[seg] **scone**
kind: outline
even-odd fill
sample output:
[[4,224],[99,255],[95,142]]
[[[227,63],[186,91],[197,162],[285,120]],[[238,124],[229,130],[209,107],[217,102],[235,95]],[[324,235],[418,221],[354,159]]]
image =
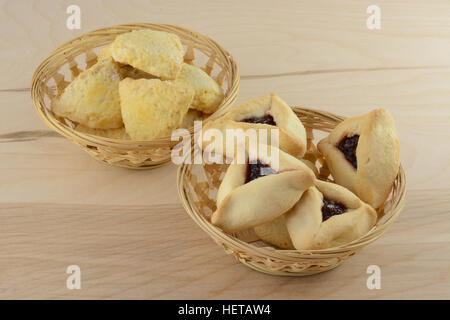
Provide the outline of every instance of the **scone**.
[[136,80],[129,78],[120,81],[119,89],[123,120],[126,131],[133,140],[152,140],[159,137],[170,136],[173,130],[180,126],[188,110],[193,98],[194,93],[192,88],[168,81],[162,81],[158,79],[140,79]]
[[315,185],[304,192],[299,202],[290,210],[285,215],[285,220],[286,226],[294,247],[298,250],[321,249],[339,246],[350,242],[359,238],[365,234],[373,227],[376,222],[377,216],[376,211],[369,205],[363,202],[355,195],[347,189],[343,187],[333,183],[316,180]]
[[99,52],[97,56],[99,60],[104,59],[108,57],[112,57],[112,43],[110,43],[110,44],[103,47]]
[[[278,130],[279,136],[279,148],[295,157],[300,158],[305,154],[306,148],[306,132],[304,126],[289,106],[280,98],[275,94],[269,94],[264,96],[252,99],[240,104],[221,118],[210,122],[204,125],[203,132],[199,145],[205,148],[212,142],[205,138],[209,129],[216,129],[222,132],[225,138],[227,130],[241,131],[245,134],[256,133],[258,139],[258,143],[264,143],[261,138],[262,130],[267,133],[265,143],[271,145],[273,142],[271,138],[271,130]],[[227,154],[230,150],[226,150],[227,145],[225,143],[226,139],[223,139],[222,151]]]
[[180,39],[177,35],[161,31],[145,30],[136,30],[131,32],[118,35],[111,45],[111,49],[105,49],[105,54],[110,52],[115,61],[133,66],[133,67],[158,77],[164,80],[175,79],[178,75],[182,67],[184,52]]
[[175,81],[178,81],[186,84],[192,86],[195,91],[195,93],[191,108],[195,109],[208,114],[215,112],[219,106],[224,96],[221,87],[205,72],[200,68],[184,63],[183,64],[181,71]]
[[337,183],[347,188],[373,207],[378,208],[385,202],[391,190],[400,165],[400,149],[393,118],[385,109],[377,109],[369,113],[344,120],[327,137],[318,143],[318,148],[325,158],[329,170]]
[[106,58],[98,62],[90,68],[80,73],[65,89],[61,95],[53,100],[51,104],[51,108],[56,115],[69,118],[71,120],[91,128],[98,128],[105,129],[123,127],[119,95],[119,85],[120,77],[118,65],[110,58]]
[[[122,79],[129,77],[135,79],[139,79],[141,78],[152,79],[157,77],[139,69],[137,69],[132,66],[128,64],[126,64],[118,63],[119,67],[119,71]],[[111,43],[100,50],[98,54],[98,60],[100,60],[111,57],[112,59],[112,43]]]
[[148,79],[153,79],[156,77],[152,75],[141,70],[135,68],[129,65],[120,65],[119,71],[122,79],[129,77],[130,78],[135,79],[139,79],[143,78]]
[[125,140],[130,140],[130,138],[126,132],[124,127],[117,128],[111,129],[99,129],[91,128],[81,125],[77,125],[75,128],[76,131],[89,134],[103,137],[107,138]]
[[[217,194],[217,209],[210,218],[212,223],[227,232],[236,232],[264,224],[275,219],[291,208],[300,198],[303,192],[312,186],[315,178],[314,174],[304,163],[288,154],[274,147],[269,146],[268,157],[248,149],[245,164],[230,164],[222,181]],[[278,163],[271,162],[272,157],[276,152],[278,156]]]

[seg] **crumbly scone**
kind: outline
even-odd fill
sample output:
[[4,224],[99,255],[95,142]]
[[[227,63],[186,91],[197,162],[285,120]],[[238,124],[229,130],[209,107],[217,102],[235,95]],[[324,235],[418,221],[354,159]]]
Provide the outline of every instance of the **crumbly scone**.
[[193,89],[170,81],[162,81],[158,79],[140,79],[136,80],[129,78],[120,81],[119,89],[123,120],[126,131],[133,140],[150,140],[161,137],[170,136],[172,131],[180,126],[188,110],[194,94]]
[[293,244],[297,250],[321,249],[339,246],[350,242],[359,238],[365,234],[375,225],[377,218],[377,213],[371,206],[361,201],[357,196],[347,189],[339,185],[332,183],[319,180],[315,180],[315,185],[304,192],[300,200],[294,207],[285,214],[285,218],[286,226]]
[[259,238],[265,242],[273,245],[280,248],[290,250],[295,249],[292,243],[289,233],[287,229],[284,215],[282,215],[270,222],[261,225],[254,228],[255,233]]
[[123,126],[120,107],[119,90],[118,90],[120,78],[119,70],[117,64],[110,58],[106,58],[98,62],[90,68],[80,73],[64,90],[62,94],[54,99],[51,104],[51,108],[56,115],[69,118],[71,120],[92,128],[99,128],[103,129],[116,128]]
[[120,65],[119,71],[121,75],[122,80],[123,79],[128,77],[134,79],[142,79],[140,78],[149,79],[155,79],[156,77],[152,75],[141,70],[135,68],[129,65]]
[[100,129],[90,128],[80,124],[75,127],[76,131],[89,134],[100,136],[113,139],[127,140],[131,140],[129,136],[126,132],[124,127],[117,128],[111,129]]
[[115,61],[133,66],[135,68],[159,77],[164,80],[175,79],[178,75],[182,67],[184,52],[180,39],[177,35],[165,32],[149,30],[137,30],[119,35],[112,43],[110,48],[112,56]]
[[[227,232],[237,232],[269,222],[275,219],[291,208],[300,198],[304,190],[312,186],[315,178],[314,174],[304,163],[290,155],[272,146],[267,146],[270,157],[259,154],[258,150],[246,149],[246,159],[245,164],[232,163],[228,168],[219,188],[217,196],[217,209],[210,218],[212,223]],[[278,154],[278,163],[272,162],[271,157],[274,153]]]
[[[307,143],[305,128],[299,119],[288,105],[280,98],[275,94],[270,94],[252,99],[240,104],[221,118],[210,122],[204,125],[200,143],[198,144],[204,148],[211,143],[207,139],[203,139],[206,132],[210,129],[216,129],[222,132],[223,136],[225,137],[227,130],[242,131],[244,136],[253,132],[257,134],[258,142],[264,143],[261,140],[261,131],[267,132],[267,144],[273,144],[271,137],[271,130],[278,130],[279,136],[279,148],[295,157],[300,158],[305,154]],[[230,152],[226,150],[225,138],[223,142],[222,149],[224,153]]]
[[191,108],[195,109],[208,114],[215,112],[223,99],[224,96],[221,87],[205,72],[200,68],[184,63],[181,70],[175,81],[179,81],[184,83],[193,87],[195,93]]
[[[137,69],[130,65],[126,64],[118,63],[117,61],[117,63],[119,67],[119,71],[122,79],[129,77],[135,79],[145,78],[148,79],[152,79],[156,78],[155,76],[148,73],[139,69]],[[101,49],[98,54],[98,60],[100,60],[111,57],[112,59],[112,44],[109,44]]]
[[344,120],[324,139],[318,143],[318,148],[325,158],[328,167],[336,182],[352,191],[364,201],[376,208],[383,205],[391,190],[400,165],[400,148],[393,118],[385,109],[376,109],[369,113]]
[[112,57],[112,48],[111,43],[102,48],[99,52],[97,56],[98,58],[98,60],[104,59],[108,57]]

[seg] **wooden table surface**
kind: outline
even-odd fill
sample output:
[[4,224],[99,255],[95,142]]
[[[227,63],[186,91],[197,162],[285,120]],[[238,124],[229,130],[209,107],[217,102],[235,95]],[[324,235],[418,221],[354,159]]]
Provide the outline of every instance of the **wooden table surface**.
[[[381,10],[381,30],[369,30],[366,25],[368,1],[244,1],[238,0],[218,1],[14,1],[0,1],[0,104],[0,298],[39,298],[62,299],[78,298],[197,299],[244,299],[355,299],[450,298],[450,128],[450,1],[376,1]],[[406,172],[408,189],[406,207],[397,221],[384,236],[336,269],[314,276],[299,278],[268,276],[243,266],[217,246],[189,217],[180,204],[175,184],[176,167],[171,164],[155,170],[135,171],[111,167],[96,161],[67,140],[53,133],[42,123],[34,110],[30,97],[30,83],[35,67],[58,45],[82,33],[105,26],[133,22],[169,23],[188,27],[213,38],[226,48],[238,61],[241,73],[240,101],[270,92],[277,93],[290,104],[319,108],[347,116],[359,114],[377,107],[386,107],[395,118],[401,144],[401,159]],[[66,267],[73,264],[81,267],[81,290],[66,289]],[[81,30],[68,30],[66,8],[74,2],[81,7]],[[381,290],[369,290],[366,286],[368,265],[378,265],[381,269]]]

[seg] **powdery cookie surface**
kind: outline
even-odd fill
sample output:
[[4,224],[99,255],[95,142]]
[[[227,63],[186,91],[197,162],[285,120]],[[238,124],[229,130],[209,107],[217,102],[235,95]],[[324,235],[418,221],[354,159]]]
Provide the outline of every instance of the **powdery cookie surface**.
[[91,128],[100,128],[104,129],[113,128],[118,128],[123,126],[121,114],[119,94],[118,88],[120,79],[119,66],[110,58],[106,58],[98,62],[90,68],[79,74],[65,89],[61,95],[52,101],[51,106],[54,113],[59,116],[65,117]]
[[162,81],[158,79],[141,79],[135,80],[130,78],[126,78],[120,82],[119,88],[122,110],[122,116],[126,131],[133,140],[151,140],[157,138],[171,135],[172,130],[180,126],[188,110],[193,98],[194,93],[192,88],[169,81]]
[[127,64],[165,80],[170,79],[175,79],[178,75],[182,67],[184,52],[180,39],[177,35],[161,31],[145,30],[137,30],[119,35],[112,43],[110,49],[105,49],[104,54],[111,54],[115,61],[125,64]]
[[112,43],[110,43],[110,44],[104,47],[99,51],[98,55],[97,55],[99,60],[104,59],[108,57],[112,57]]
[[199,68],[185,63],[184,62],[176,81],[192,86],[195,91],[194,98],[191,107],[208,114],[216,111],[224,97],[221,87],[205,72]]
[[139,79],[143,78],[150,79],[155,79],[155,77],[150,74],[143,71],[135,68],[129,65],[120,65],[120,71],[121,77],[122,79],[126,78]]

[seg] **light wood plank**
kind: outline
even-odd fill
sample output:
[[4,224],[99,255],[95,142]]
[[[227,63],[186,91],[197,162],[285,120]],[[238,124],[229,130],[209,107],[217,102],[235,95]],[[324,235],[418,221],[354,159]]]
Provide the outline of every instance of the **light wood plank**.
[[82,30],[70,30],[66,29],[66,8],[71,3],[64,1],[42,0],[32,2],[4,1],[0,13],[0,27],[7,32],[0,34],[0,46],[1,50],[0,69],[9,76],[0,78],[0,89],[29,88],[34,69],[51,51],[64,42],[80,34],[109,25],[137,22],[169,23],[188,27],[213,38],[231,52],[238,62],[243,75],[264,75],[306,71],[310,70],[423,67],[450,67],[448,56],[450,49],[450,21],[448,17],[448,2],[444,0],[422,2],[413,0],[396,2],[386,0],[376,1],[382,11],[382,30],[370,31],[366,26],[368,3],[356,0],[335,2],[325,1],[308,1],[288,0],[277,6],[268,0],[252,0],[248,1],[232,0],[224,2],[201,1],[186,5],[184,1],[144,0],[133,0],[124,5],[117,1],[95,1],[83,0],[77,1],[82,11]]
[[[127,206],[70,204],[66,205],[29,203],[25,204],[3,204],[0,219],[0,263],[3,267],[0,276],[0,297],[33,298],[175,298],[179,299],[200,298],[244,298],[257,299],[340,298],[449,298],[448,285],[449,228],[448,215],[448,191],[429,191],[411,191],[409,196],[417,201],[409,201],[404,213],[385,236],[333,271],[305,278],[289,278],[269,276],[248,269],[228,256],[192,222],[179,205],[161,205]],[[71,264],[78,264],[82,270],[82,289],[70,291],[65,288],[65,268]],[[382,270],[382,291],[370,291],[365,287],[367,265],[378,264]],[[423,215],[430,206],[434,208],[433,214]],[[437,193],[442,200],[438,204],[434,199]]]
[[[42,0],[29,2],[7,1],[0,2],[0,26],[4,31],[0,36],[0,181],[0,299],[22,298],[91,299],[97,298],[178,299],[334,299],[364,298],[385,299],[450,298],[450,149],[448,144],[450,115],[450,53],[448,12],[450,5],[447,1],[377,1],[382,10],[382,30],[370,32],[365,26],[367,3],[355,0],[338,1],[286,1],[276,7],[272,1],[236,1],[218,2],[146,1],[77,1],[82,9],[82,31],[68,31],[65,27],[67,1]],[[398,220],[385,235],[335,270],[306,278],[289,278],[269,276],[250,270],[222,251],[186,214],[179,201],[175,184],[176,167],[171,164],[152,171],[135,171],[111,167],[95,161],[73,144],[49,130],[40,120],[33,108],[28,87],[35,67],[56,46],[81,33],[104,26],[139,21],[179,24],[213,37],[235,56],[241,69],[242,77],[239,102],[271,91],[277,93],[290,104],[322,109],[348,116],[362,113],[377,107],[385,107],[394,115],[401,143],[402,163],[406,171],[408,192],[406,207]],[[66,290],[66,266],[76,264],[82,268],[82,290]],[[371,291],[366,288],[366,267],[372,264],[380,265],[382,272],[382,289]]]

